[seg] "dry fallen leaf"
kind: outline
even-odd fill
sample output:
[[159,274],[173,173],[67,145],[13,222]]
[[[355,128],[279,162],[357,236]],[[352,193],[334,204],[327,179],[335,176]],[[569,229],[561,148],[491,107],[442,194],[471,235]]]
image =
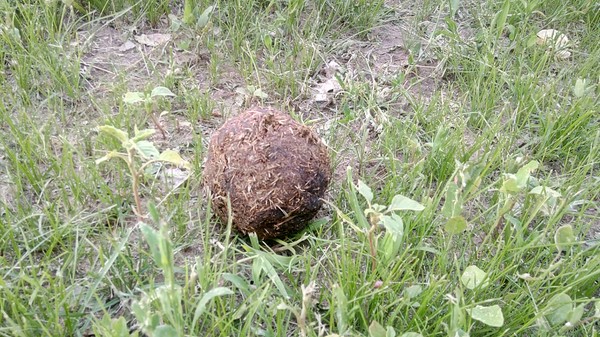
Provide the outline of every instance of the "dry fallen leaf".
[[188,121],[178,121],[178,124],[180,128],[185,128],[192,129],[192,123]]
[[328,79],[324,82],[318,84],[315,89],[316,92],[313,99],[317,102],[323,102],[328,101],[328,95],[335,95],[343,89],[335,77]]
[[567,36],[554,29],[545,29],[537,32],[537,45],[545,46],[551,50],[556,50],[556,57],[559,59],[566,59],[571,56],[571,52],[567,48],[569,45],[569,40]]
[[119,52],[125,52],[130,50],[134,48],[135,48],[135,44],[131,41],[128,40],[118,48]]
[[313,88],[313,100],[316,102],[327,102],[331,101],[333,96],[343,90],[335,74],[340,74],[344,72],[342,68],[336,61],[332,60],[323,66],[319,78],[320,82],[316,84]]
[[171,35],[169,34],[163,34],[157,33],[155,34],[143,34],[136,36],[135,35],[135,39],[138,43],[153,47],[163,44],[171,40]]
[[332,78],[338,72],[342,70],[341,66],[335,61],[331,60],[333,61],[328,62],[324,68],[325,76],[328,78]]
[[174,190],[178,188],[187,181],[190,175],[190,170],[183,170],[179,168],[175,167],[169,167],[164,170],[164,174],[159,175],[159,179],[166,185],[171,187],[171,190]]

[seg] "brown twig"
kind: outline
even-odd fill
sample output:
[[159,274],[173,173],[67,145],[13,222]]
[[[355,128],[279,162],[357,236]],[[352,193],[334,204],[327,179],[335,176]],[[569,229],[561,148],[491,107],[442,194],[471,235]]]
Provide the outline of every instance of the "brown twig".
[[155,117],[154,113],[150,112],[150,116],[155,125],[159,130],[161,133],[163,137],[163,139],[166,139],[166,132],[162,126],[161,125],[157,118]]
[[129,167],[132,177],[132,190],[136,206],[136,214],[138,218],[138,221],[142,221],[143,219],[141,201],[139,195],[139,176],[137,171],[134,166],[134,160],[135,150],[136,149],[132,148],[128,150],[129,164],[128,162]]
[[374,220],[369,217],[369,221],[371,225],[371,226],[368,232],[368,236],[370,252],[372,260],[372,272],[375,272],[377,267],[377,255],[375,239],[375,232],[377,228],[377,221],[373,221]]

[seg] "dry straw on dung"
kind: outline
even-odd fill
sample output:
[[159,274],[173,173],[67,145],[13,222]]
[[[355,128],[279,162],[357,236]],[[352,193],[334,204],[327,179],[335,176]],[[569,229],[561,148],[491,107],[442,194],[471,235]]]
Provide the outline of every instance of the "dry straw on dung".
[[289,115],[270,108],[253,108],[227,121],[211,138],[204,174],[204,181],[210,190],[215,211],[222,221],[226,223],[228,216],[227,199],[229,195],[233,217],[233,225],[244,234],[255,232],[260,239],[268,239],[288,235],[301,230],[318,211],[331,177],[330,163],[327,149],[314,131],[292,119]]

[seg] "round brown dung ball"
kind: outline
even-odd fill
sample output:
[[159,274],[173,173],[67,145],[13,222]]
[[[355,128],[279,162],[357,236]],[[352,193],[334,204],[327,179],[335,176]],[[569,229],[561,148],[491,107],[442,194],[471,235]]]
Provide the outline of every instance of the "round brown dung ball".
[[293,234],[303,228],[310,219],[314,217],[320,207],[331,177],[330,163],[327,148],[311,129],[293,120],[289,115],[270,108],[255,108],[227,121],[211,138],[203,176],[204,182],[211,192],[215,212],[223,222],[227,222],[228,216],[227,197],[229,196],[233,218],[232,223],[239,231],[245,234],[253,232],[261,239],[269,239]]

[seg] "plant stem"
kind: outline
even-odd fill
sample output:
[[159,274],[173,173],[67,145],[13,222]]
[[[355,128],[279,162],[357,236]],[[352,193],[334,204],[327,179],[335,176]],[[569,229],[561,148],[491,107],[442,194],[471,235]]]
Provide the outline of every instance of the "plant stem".
[[163,139],[166,139],[166,132],[159,122],[158,120],[155,116],[153,112],[153,106],[152,102],[147,102],[146,105],[146,110],[156,127],[158,128],[161,133],[163,137]]
[[136,206],[136,214],[138,218],[138,221],[141,221],[143,219],[142,212],[141,201],[139,195],[139,176],[138,172],[135,168],[134,153],[135,149],[131,147],[128,151],[128,156],[129,162],[127,163],[132,177],[132,191],[134,198]]
[[504,205],[499,211],[497,215],[496,219],[492,227],[492,231],[493,230],[495,235],[497,235],[501,232],[503,228],[502,223],[503,225],[503,219],[504,215],[511,211],[516,203],[516,199],[513,197],[509,195]]
[[377,262],[376,251],[374,233],[376,229],[376,225],[372,224],[369,230],[368,235],[370,250],[370,252],[372,260],[372,272],[375,272],[377,267]]
[[157,118],[155,117],[154,113],[150,112],[150,116],[153,121],[155,125],[159,130],[161,133],[163,137],[163,139],[166,139],[166,132],[162,126],[161,125]]

